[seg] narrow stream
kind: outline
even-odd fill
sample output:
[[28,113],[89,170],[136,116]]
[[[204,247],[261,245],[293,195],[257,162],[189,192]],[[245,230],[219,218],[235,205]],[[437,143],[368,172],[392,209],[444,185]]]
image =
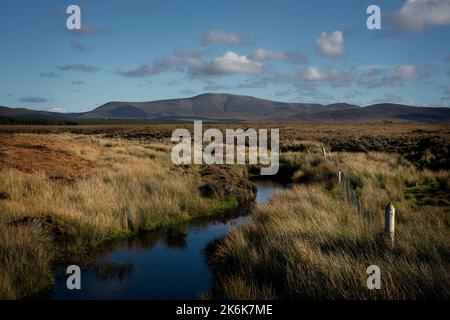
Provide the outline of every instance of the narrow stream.
[[[216,221],[198,222],[189,224],[182,236],[169,236],[165,233],[151,233],[135,237],[116,244],[113,249],[96,260],[92,267],[82,271],[81,290],[68,290],[66,286],[66,277],[61,269],[54,271],[57,276],[57,282],[48,296],[49,299],[198,299],[199,295],[210,290],[214,280],[213,275],[206,262],[204,250],[209,243],[226,235],[231,229],[244,223],[249,220],[251,216],[241,216],[224,221]],[[257,205],[269,201],[273,194],[285,188],[283,184],[270,181],[256,181],[257,187]]]

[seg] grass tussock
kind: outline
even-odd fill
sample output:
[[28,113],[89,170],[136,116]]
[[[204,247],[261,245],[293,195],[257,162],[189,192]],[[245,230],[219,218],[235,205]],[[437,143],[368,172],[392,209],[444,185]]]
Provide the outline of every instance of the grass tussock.
[[[449,142],[450,133],[448,125],[383,124],[327,125],[290,125],[279,125],[282,151],[280,175],[292,177],[295,185],[292,189],[278,194],[270,203],[257,207],[251,222],[243,227],[234,229],[210,256],[218,275],[215,289],[204,298],[247,299],[295,298],[320,299],[391,299],[448,298],[450,294],[450,253]],[[26,298],[49,287],[53,283],[52,266],[58,262],[82,258],[86,253],[106,242],[140,232],[164,228],[175,230],[185,222],[203,216],[225,213],[254,198],[255,188],[249,181],[246,166],[204,166],[173,167],[170,158],[170,134],[178,125],[115,126],[1,126],[0,131],[0,299]],[[342,188],[337,182],[338,170],[349,177],[366,210],[374,214],[370,227],[366,216],[358,214],[356,208],[347,202]],[[393,247],[382,234],[384,209],[389,201],[396,207],[396,239]],[[366,267],[374,264],[381,268],[382,289],[370,291],[366,287]],[[128,266],[106,265],[98,270],[100,277],[122,277],[133,272]],[[253,166],[249,170],[259,174],[259,167]],[[323,146],[327,152],[327,158],[322,155]],[[219,125],[223,130],[231,125]]]
[[[0,298],[23,298],[52,285],[51,264],[60,261],[108,241],[135,233],[174,226],[196,218],[226,211],[239,205],[237,198],[232,191],[219,198],[215,194],[205,197],[200,189],[206,182],[196,168],[186,169],[173,166],[170,159],[170,145],[132,143],[118,139],[106,139],[65,134],[49,136],[25,135],[22,147],[16,145],[19,138],[14,136],[9,142],[14,143],[16,147],[9,146],[10,157],[15,158],[16,154],[29,155],[21,160],[19,168],[8,166],[8,157],[0,168],[0,190],[3,196],[0,202]],[[45,150],[46,156],[56,155],[52,162],[58,167],[60,179],[53,178],[52,163],[41,167],[32,161],[43,161],[41,154],[34,158],[24,146],[46,143],[47,138],[49,143]],[[77,169],[59,165],[66,157],[82,165],[88,162],[89,168],[83,166],[83,175],[77,175]],[[244,179],[240,170],[235,175],[229,168],[227,184],[233,188],[232,183],[238,185],[240,180],[232,180],[236,176]],[[33,170],[19,170],[29,164]]]
[[[448,298],[450,294],[450,279],[448,272],[450,265],[450,213],[448,205],[418,205],[408,194],[408,186],[419,186],[433,182],[439,184],[440,198],[448,195],[445,182],[450,178],[449,172],[417,171],[414,166],[395,155],[382,153],[332,154],[325,158],[318,154],[295,153],[286,155],[283,161],[297,166],[299,170],[294,174],[297,184],[290,190],[277,194],[269,204],[259,206],[252,221],[247,225],[232,232],[219,246],[212,258],[219,278],[212,294],[212,298],[233,299],[395,299],[419,299]],[[376,216],[370,226],[366,217],[357,213],[356,208],[347,202],[342,189],[336,182],[336,170],[342,170],[356,182],[358,192],[366,205]],[[384,208],[390,200],[397,208],[396,244],[392,247],[382,234]],[[381,270],[382,290],[368,290],[366,286],[366,267],[377,264]]]

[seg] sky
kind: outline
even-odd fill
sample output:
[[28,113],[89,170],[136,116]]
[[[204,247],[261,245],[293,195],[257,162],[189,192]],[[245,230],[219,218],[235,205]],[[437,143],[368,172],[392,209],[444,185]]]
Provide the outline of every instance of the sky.
[[[399,103],[421,106],[450,107],[450,0],[342,0],[338,1],[324,0],[305,1],[291,0],[182,0],[178,1],[142,0],[73,0],[69,2],[53,0],[1,0],[0,8],[0,105],[63,112],[79,112],[91,110],[110,101],[147,101],[186,97],[209,92],[239,94],[286,102],[330,103],[345,102],[363,106],[384,102]],[[73,3],[81,8],[81,30],[68,30],[66,9]],[[381,12],[381,30],[369,30],[366,25],[368,5],[379,5]]]

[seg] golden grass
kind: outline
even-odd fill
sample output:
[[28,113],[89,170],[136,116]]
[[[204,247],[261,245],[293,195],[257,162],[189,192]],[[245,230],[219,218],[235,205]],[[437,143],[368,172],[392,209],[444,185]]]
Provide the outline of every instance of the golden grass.
[[[42,170],[38,170],[42,157],[29,154],[27,158],[22,158],[20,166],[11,168],[4,165],[0,170],[0,191],[9,196],[0,202],[0,298],[22,298],[43,289],[51,284],[51,262],[63,259],[61,255],[74,254],[87,247],[97,246],[105,241],[141,231],[146,231],[182,223],[194,218],[213,214],[215,209],[221,207],[220,200],[203,197],[200,191],[202,180],[195,167],[188,170],[172,165],[168,151],[171,146],[155,143],[148,145],[113,139],[106,139],[65,134],[44,136],[30,134],[11,138],[10,143],[21,139],[21,143],[28,141],[25,146],[47,143],[46,156],[55,155],[53,162],[59,171],[59,179],[53,179],[52,159]],[[79,164],[89,163],[89,170],[83,170],[84,175],[77,175],[77,168],[61,167],[66,157]],[[26,219],[39,222],[49,216],[51,220],[50,224],[34,226],[26,225],[11,226],[11,222]],[[24,154],[29,148],[23,147],[15,153]],[[28,162],[33,170],[17,170],[25,167]],[[60,232],[66,237],[62,242]],[[59,154],[65,155],[60,159]]]
[[[353,154],[332,154],[326,157],[306,153],[285,155],[292,166],[296,164],[299,170],[294,176],[301,182],[307,181],[275,196],[271,202],[258,208],[251,223],[232,232],[221,244],[212,258],[218,269],[219,279],[211,297],[230,299],[302,298],[311,299],[419,299],[448,298],[450,294],[450,278],[448,272],[450,268],[450,215],[449,206],[416,206],[413,201],[405,199],[405,189],[407,185],[424,183],[428,180],[449,180],[450,172],[417,172],[415,168],[395,155],[379,153]],[[328,182],[339,169],[357,181],[358,189],[367,207],[376,214],[370,229],[366,217],[357,213],[356,209],[344,199],[343,190],[333,182]],[[382,235],[384,207],[392,200],[397,209],[397,225],[395,246],[391,248]],[[375,264],[381,268],[382,290],[368,290],[366,286],[366,267]]]
[[[448,273],[450,262],[449,171],[420,170],[402,157],[394,153],[372,152],[358,153],[332,152],[325,158],[320,155],[322,143],[329,143],[336,149],[352,148],[358,141],[375,150],[386,141],[388,150],[406,150],[417,163],[431,164],[436,155],[445,170],[447,161],[442,147],[448,137],[448,126],[384,125],[298,126],[281,126],[283,155],[281,169],[292,174],[297,185],[290,190],[279,194],[268,204],[257,208],[253,221],[245,227],[236,229],[221,245],[212,258],[220,273],[214,291],[208,297],[243,299],[297,298],[368,299],[448,298],[450,285]],[[168,137],[171,127],[152,126],[141,128],[124,126],[120,128],[99,127],[61,128],[48,127],[32,129],[46,134],[24,133],[17,127],[0,130],[19,130],[20,134],[0,133],[0,299],[12,299],[28,297],[50,286],[53,280],[51,270],[53,264],[84,252],[107,241],[135,233],[174,225],[232,207],[235,200],[252,198],[246,170],[243,166],[225,167],[174,167],[170,159]],[[344,198],[342,189],[335,183],[338,169],[351,177],[366,208],[376,215],[371,227]],[[381,234],[384,208],[388,201],[393,202],[397,210],[396,242],[393,248],[386,244]],[[365,269],[372,264],[380,266],[382,273],[382,290],[367,291]],[[420,157],[415,159],[414,144],[440,132],[444,140],[429,156],[426,146],[420,152]],[[203,197],[201,190],[212,194],[217,198]],[[411,141],[407,134],[413,132],[417,134]]]

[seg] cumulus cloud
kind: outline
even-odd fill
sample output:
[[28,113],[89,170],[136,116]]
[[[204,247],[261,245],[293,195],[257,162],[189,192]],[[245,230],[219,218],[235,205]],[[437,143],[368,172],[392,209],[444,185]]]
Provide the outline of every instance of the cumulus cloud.
[[397,31],[402,32],[420,33],[429,28],[441,26],[450,26],[450,1],[446,0],[408,0],[399,10],[395,12],[389,17],[389,21],[396,27]]
[[404,65],[399,65],[394,76],[394,79],[398,81],[411,81],[419,79],[420,77],[419,71],[415,65],[406,64]]
[[374,88],[384,86],[389,86],[402,84],[402,83],[411,81],[427,79],[437,74],[438,70],[437,66],[429,63],[419,66],[411,64],[403,64],[389,70],[381,67],[377,67],[371,68],[357,77],[357,84],[367,88]]
[[215,58],[209,63],[198,71],[204,74],[218,75],[235,74],[260,74],[263,70],[263,65],[259,62],[254,61],[250,60],[247,56],[243,55],[239,55],[231,51],[229,51],[221,57]]
[[93,66],[81,64],[68,64],[66,65],[61,65],[57,67],[60,71],[76,71],[90,73],[94,72],[98,70],[99,69]]
[[324,56],[332,58],[337,58],[345,55],[344,37],[342,31],[336,31],[329,33],[323,32],[320,36],[316,41],[316,49],[318,53]]
[[324,82],[332,86],[336,87],[343,86],[347,85],[351,83],[353,79],[352,75],[346,71],[340,70],[334,67],[327,68],[326,70],[321,70],[316,67],[311,67],[300,71],[298,75],[301,82],[311,82],[309,83],[318,82]]
[[256,50],[249,54],[249,58],[256,61],[287,61],[296,64],[307,63],[307,56],[303,54],[296,52],[281,52],[271,51],[261,48],[256,49]]
[[40,77],[53,78],[59,78],[60,76],[61,75],[53,72],[41,72],[40,75]]
[[43,103],[48,102],[48,99],[36,96],[24,96],[18,100],[19,102],[32,103]]
[[301,79],[305,80],[306,81],[319,81],[324,80],[327,78],[326,77],[318,68],[314,67],[309,67],[309,68],[300,73]]
[[156,60],[150,64],[142,65],[137,68],[129,70],[116,69],[116,74],[127,77],[134,78],[139,78],[154,75],[171,70],[175,70],[187,73],[192,76],[231,75],[237,74],[252,75],[261,73],[263,70],[263,66],[260,62],[254,61],[243,55],[239,55],[233,51],[229,51],[222,56],[214,58],[210,62],[203,59],[203,53],[197,51],[193,49],[179,49],[169,56],[165,58]]
[[241,44],[245,41],[244,40],[241,36],[235,33],[230,32],[226,32],[222,30],[212,30],[202,35],[200,40],[203,45],[212,44],[217,44],[236,45]]
[[263,70],[263,66],[260,62],[251,60],[248,56],[238,54],[232,51],[226,52],[223,56],[217,57],[210,61],[206,61],[202,58],[203,53],[190,49],[192,50],[183,49],[185,50],[178,50],[166,60],[166,64],[174,67],[179,70],[183,70],[194,76],[223,75],[232,75],[237,74],[252,75],[261,73]]

